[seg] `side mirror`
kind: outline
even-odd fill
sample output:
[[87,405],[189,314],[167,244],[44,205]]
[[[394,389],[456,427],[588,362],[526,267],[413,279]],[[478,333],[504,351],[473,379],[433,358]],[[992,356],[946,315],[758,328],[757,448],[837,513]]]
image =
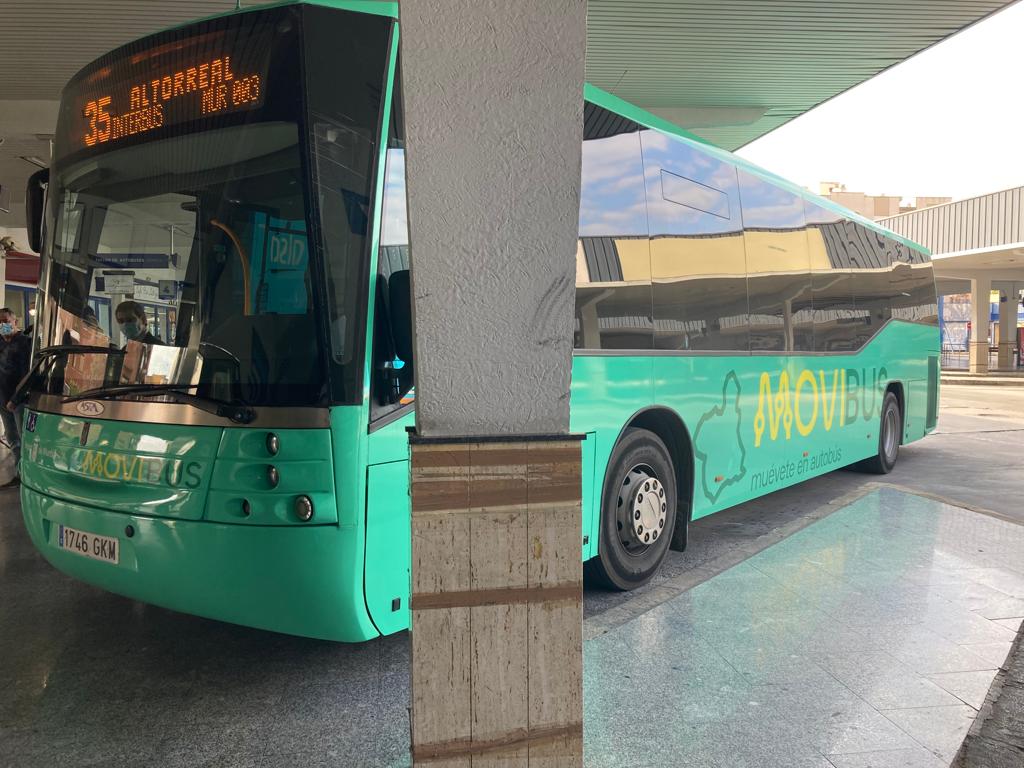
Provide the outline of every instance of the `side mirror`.
[[399,270],[392,274],[388,283],[391,326],[395,353],[406,365],[411,372],[413,363],[412,316],[410,270]]
[[46,187],[49,181],[49,168],[44,168],[34,173],[28,180],[26,194],[26,223],[30,248],[37,253],[41,252],[42,246],[42,225]]

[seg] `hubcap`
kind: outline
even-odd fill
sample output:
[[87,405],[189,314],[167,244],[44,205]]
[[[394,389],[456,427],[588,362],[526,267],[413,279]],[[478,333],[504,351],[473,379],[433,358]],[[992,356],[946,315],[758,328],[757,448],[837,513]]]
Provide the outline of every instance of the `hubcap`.
[[623,537],[623,544],[630,548],[644,548],[655,543],[663,532],[666,521],[667,505],[664,488],[651,469],[645,465],[638,465],[627,473],[619,490],[618,505],[621,516],[627,518],[620,527]]

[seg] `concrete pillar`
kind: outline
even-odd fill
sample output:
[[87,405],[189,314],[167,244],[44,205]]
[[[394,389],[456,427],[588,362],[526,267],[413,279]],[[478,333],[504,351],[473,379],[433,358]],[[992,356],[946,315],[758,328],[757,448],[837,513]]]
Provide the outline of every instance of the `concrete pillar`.
[[1010,370],[1014,368],[1014,352],[1016,348],[1017,326],[1017,311],[1019,299],[1011,284],[1010,288],[1000,291],[998,345],[998,356],[997,365],[999,370]]
[[404,0],[400,5],[402,80],[405,113],[410,242],[416,353],[417,429],[412,440],[412,748],[415,765],[582,766],[582,665],[580,443],[569,435],[569,397],[582,132],[582,96],[586,29],[584,0]]
[[989,341],[988,337],[990,317],[990,304],[991,280],[987,277],[971,278],[971,334],[969,352],[969,372],[977,374],[984,374],[988,373],[989,347]]

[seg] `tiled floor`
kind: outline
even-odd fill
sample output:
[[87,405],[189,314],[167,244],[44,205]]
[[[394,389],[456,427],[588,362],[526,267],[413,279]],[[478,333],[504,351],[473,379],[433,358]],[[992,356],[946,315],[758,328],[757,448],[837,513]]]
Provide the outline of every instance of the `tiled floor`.
[[1024,610],[1024,527],[899,491],[883,489],[868,494],[830,516],[630,622],[590,641],[585,648],[585,729],[587,766],[652,766],[868,768],[944,768],[955,755],[1011,645]]
[[[1024,616],[1024,526],[886,488],[868,494],[718,575],[585,643],[585,744],[587,766],[739,768],[944,768],[949,764]],[[144,606],[72,581],[53,570],[30,547],[8,493],[0,501],[0,766],[266,766],[407,766],[408,650],[404,634],[352,647],[254,631]],[[592,635],[606,626],[598,613],[586,621]]]

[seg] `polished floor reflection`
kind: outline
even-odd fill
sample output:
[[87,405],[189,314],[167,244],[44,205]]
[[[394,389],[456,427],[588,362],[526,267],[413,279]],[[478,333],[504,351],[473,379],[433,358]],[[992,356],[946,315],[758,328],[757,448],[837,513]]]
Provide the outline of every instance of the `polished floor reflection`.
[[828,517],[636,619],[588,642],[585,652],[585,729],[588,766],[657,766],[834,768],[945,768],[955,754],[1011,644],[1024,614],[1024,527],[906,493],[883,488],[870,493]]
[[[943,768],[949,764],[1024,616],[1024,526],[890,489],[872,491],[758,554],[585,644],[586,765],[591,766],[735,768]],[[254,631],[148,607],[75,582],[54,571],[33,550],[21,525],[16,494],[0,490],[0,768],[42,766],[408,766],[408,643],[405,634],[354,647]],[[782,519],[770,506],[787,494],[812,506],[828,504],[818,484],[761,499],[761,514]],[[856,475],[838,475],[831,483],[859,482]],[[704,553],[698,536],[689,559]],[[587,627],[599,626],[600,614],[592,614]],[[727,511],[714,524],[731,521]]]

